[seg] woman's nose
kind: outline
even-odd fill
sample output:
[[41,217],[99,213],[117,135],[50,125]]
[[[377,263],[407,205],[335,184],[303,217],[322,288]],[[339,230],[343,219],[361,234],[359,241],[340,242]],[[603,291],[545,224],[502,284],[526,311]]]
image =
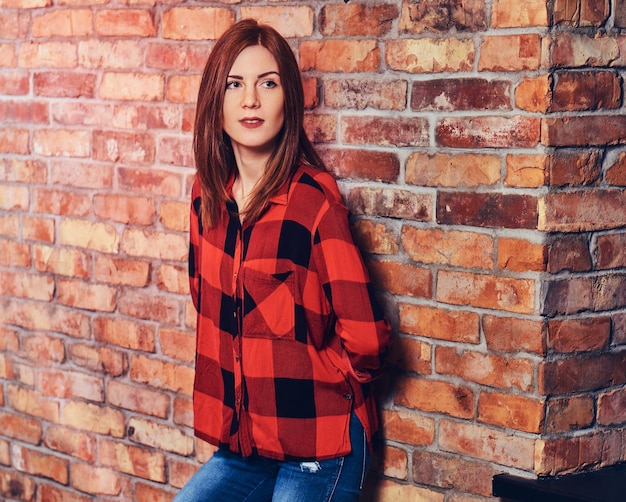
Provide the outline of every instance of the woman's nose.
[[255,86],[249,86],[245,88],[243,99],[243,103],[242,103],[244,107],[255,108],[257,107],[259,103],[257,90]]

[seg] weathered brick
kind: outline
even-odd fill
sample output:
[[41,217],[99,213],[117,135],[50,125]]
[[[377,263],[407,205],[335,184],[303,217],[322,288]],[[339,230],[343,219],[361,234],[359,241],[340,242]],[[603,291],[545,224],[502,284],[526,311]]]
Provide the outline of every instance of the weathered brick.
[[189,205],[187,202],[167,201],[163,201],[160,206],[159,220],[167,229],[175,231],[183,231],[185,232],[189,230]]
[[605,180],[608,184],[617,186],[626,187],[626,154],[622,152],[618,156],[614,161],[610,164],[605,173]]
[[161,101],[164,95],[165,83],[163,75],[155,74],[131,73],[116,73],[108,72],[103,75],[98,91],[98,95],[101,99],[143,101]]
[[593,397],[586,395],[579,395],[575,396],[551,398],[547,401],[546,416],[546,433],[560,433],[587,428],[593,423],[594,417],[595,403]]
[[199,75],[175,75],[167,80],[165,91],[165,99],[172,103],[188,103],[195,104],[197,97],[201,79]]
[[65,9],[61,10],[55,10],[39,15],[33,17],[32,26],[32,36],[39,38],[60,37],[87,37],[92,34],[93,18],[93,14],[91,10],[85,9]]
[[511,110],[511,82],[503,80],[491,80],[475,78],[464,78],[462,79],[437,79],[413,82],[411,94],[411,109],[422,111],[490,110]]
[[544,155],[515,155],[511,154],[506,156],[506,171],[505,184],[508,186],[519,187],[536,188],[545,185],[548,178],[548,167],[551,157]]
[[139,418],[130,418],[128,428],[129,430],[128,435],[131,440],[150,447],[154,447],[182,455],[190,455],[193,451],[193,438],[184,434],[180,429],[165,426],[152,421]]
[[579,0],[575,1],[557,0],[554,6],[554,23],[574,26],[578,27],[587,26],[600,26],[607,20],[610,10],[610,2],[607,0]]
[[94,69],[104,68],[111,69],[135,69],[141,66],[143,60],[141,47],[133,40],[117,40],[89,39],[87,40],[81,40],[78,45],[78,59],[80,66],[87,68]]
[[17,123],[48,124],[50,115],[47,104],[39,100],[33,100],[28,102],[10,101],[3,101],[0,105],[0,117],[4,123]]
[[121,491],[121,476],[111,468],[100,467],[79,463],[72,463],[70,469],[71,485],[78,490],[87,493],[97,495],[108,495],[117,496]]
[[36,375],[36,382],[37,388],[43,396],[56,397],[64,399],[81,398],[87,400],[98,402],[104,401],[104,387],[102,379],[99,377],[80,372],[66,370],[62,371],[50,369],[51,370],[39,370]]
[[57,300],[60,304],[76,308],[104,312],[113,312],[117,304],[117,292],[115,288],[105,285],[89,283],[80,280],[60,279],[57,282]]
[[89,196],[65,190],[35,189],[33,192],[33,208],[34,212],[60,215],[67,216],[87,216],[90,212],[90,203]]
[[22,234],[24,239],[30,241],[39,241],[49,243],[53,242],[55,237],[55,222],[53,218],[33,217],[24,217],[22,221],[22,228],[23,226]]
[[404,332],[422,337],[465,343],[478,344],[480,340],[479,317],[476,313],[451,310],[422,305],[406,304],[399,304],[400,316],[400,330]]
[[175,492],[164,491],[162,487],[144,483],[138,482],[135,485],[135,495],[138,500],[142,500],[154,502],[171,502],[176,494]]
[[462,40],[454,38],[434,39],[424,38],[422,39],[395,39],[387,40],[386,45],[385,60],[387,65],[393,70],[401,71],[409,73],[433,73],[471,71],[475,56],[475,46],[471,40]]
[[355,240],[362,251],[369,254],[394,255],[399,253],[399,239],[392,229],[388,229],[383,223],[374,223],[373,221],[365,219],[355,221],[352,228]]
[[549,194],[539,200],[539,216],[538,229],[545,231],[570,232],[582,231],[603,230],[622,227],[626,218],[626,193],[622,190],[599,189],[591,191],[562,192]]
[[588,66],[597,67],[604,67],[608,66],[619,57],[619,46],[616,38],[606,36],[590,37],[584,34],[564,32],[557,36],[554,42],[552,52],[552,61],[555,66],[578,67]]
[[28,94],[30,90],[30,81],[28,73],[15,71],[13,72],[4,74],[0,74],[0,93],[5,96],[22,96]]
[[542,432],[542,426],[544,415],[544,401],[540,399],[536,399],[527,397],[494,392],[481,392],[479,396],[478,407],[478,420],[484,423],[536,434]]
[[166,295],[155,295],[154,292],[131,290],[126,290],[120,295],[119,302],[119,309],[120,313],[143,320],[153,320],[163,324],[177,324],[180,318],[180,309],[181,303],[180,299],[170,297]]
[[511,389],[516,388],[525,392],[533,391],[533,372],[534,366],[530,359],[508,357],[466,350],[461,352],[454,347],[439,346],[435,351],[435,369],[437,373],[459,376],[466,382],[474,382],[502,389]]
[[555,152],[549,159],[548,165],[549,183],[553,186],[580,186],[595,185],[600,181],[602,174],[602,152],[598,149],[586,149],[583,151],[575,150],[573,151],[567,150]]
[[407,183],[420,186],[431,186],[456,187],[460,186],[473,187],[483,185],[493,185],[500,181],[501,159],[495,155],[481,154],[457,154],[453,155],[442,153],[428,154],[416,151],[407,158],[405,169],[405,179]]
[[113,194],[94,195],[92,202],[94,212],[100,219],[115,221],[127,224],[149,226],[156,220],[156,209],[153,199],[146,197],[131,197],[123,195]]
[[74,428],[83,431],[104,435],[109,435],[120,438],[124,436],[125,422],[123,414],[120,411],[104,406],[76,401],[66,401],[62,410],[60,420],[60,424]]
[[164,355],[192,364],[195,360],[196,336],[193,332],[171,329],[161,328],[158,333],[158,337],[161,349]]
[[60,409],[59,402],[49,399],[45,399],[38,393],[33,390],[11,384],[7,388],[6,392],[7,400],[7,404],[16,411],[35,417],[54,422],[58,422]]
[[148,232],[136,229],[129,228],[124,233],[121,247],[128,255],[136,257],[147,257],[158,258],[168,260],[182,261],[186,259],[188,250],[188,244],[183,236],[164,232]]
[[621,268],[626,267],[626,233],[622,232],[621,233],[607,234],[597,236],[594,248],[594,259],[595,267],[599,269],[604,269]]
[[619,385],[626,383],[626,350],[621,352],[588,355],[583,353],[575,357],[545,361],[539,364],[539,390],[542,395],[561,394],[593,390]]
[[39,72],[34,74],[33,81],[34,92],[36,96],[71,98],[95,98],[95,93],[97,75],[92,73],[80,73],[82,74],[59,72]]
[[[487,497],[491,495],[491,480],[496,473],[496,469],[487,463],[444,453],[433,452],[417,448],[412,455],[412,479],[421,485],[436,487],[440,489],[450,489],[482,495]],[[466,502],[470,502],[473,498],[469,498]]]
[[337,135],[337,117],[331,115],[319,114],[306,114],[304,118],[304,128],[307,135],[313,143],[326,143],[336,141]]
[[405,110],[407,101],[407,84],[405,80],[382,81],[378,80],[350,79],[332,80],[324,80],[323,86],[324,98],[324,104],[332,108],[361,110],[367,108],[383,110]]
[[396,383],[394,391],[394,402],[401,406],[425,412],[434,412],[461,418],[472,418],[474,414],[474,394],[468,387],[460,386],[441,380],[433,380],[421,378],[414,378],[407,376],[402,376]]
[[420,415],[413,412],[400,410],[382,410],[381,416],[384,433],[386,439],[413,445],[429,445],[433,443],[435,435],[435,423],[433,418]]
[[[117,172],[119,187],[131,192],[143,195],[147,193],[175,198],[181,196],[182,190],[182,179],[180,175],[174,172],[152,168],[132,168],[120,167]],[[131,152],[133,145],[140,147],[132,141],[131,136],[125,136],[129,141],[124,142],[128,146],[127,151]],[[149,145],[154,145],[150,139]]]
[[47,170],[46,166],[42,161],[31,159],[9,158],[0,159],[0,176],[3,182],[19,182],[35,184],[46,183],[47,177]]
[[533,313],[535,309],[535,282],[530,279],[491,276],[486,274],[475,274],[467,272],[440,270],[437,274],[436,300],[440,302],[456,305],[468,305],[481,308],[486,308],[519,313]]
[[16,129],[4,127],[0,129],[0,153],[6,154],[7,153],[11,153],[25,155],[30,153],[29,138],[29,131],[25,129]]
[[303,41],[300,45],[300,69],[304,71],[315,70],[326,72],[376,72],[380,66],[381,60],[379,45],[376,40],[349,40],[330,39],[322,41],[312,40]]
[[157,29],[154,21],[153,16],[149,10],[125,8],[123,9],[103,9],[96,12],[94,23],[96,33],[101,36],[134,37],[151,37],[155,36]]
[[140,355],[135,355],[131,358],[130,373],[131,380],[138,383],[149,385],[156,388],[178,392],[188,395],[192,394],[194,375],[193,368],[181,365],[180,363],[166,362],[160,360],[148,358]]
[[615,26],[622,28],[626,28],[626,5],[625,0],[616,0],[614,5],[615,5],[614,13],[615,17],[614,20]]
[[515,89],[515,106],[520,109],[532,112],[546,113],[549,108],[551,100],[551,92],[552,76],[548,73],[534,78],[526,77],[523,80]]
[[515,28],[536,26],[547,27],[549,22],[549,7],[544,0],[533,0],[527,1],[522,4],[514,0],[497,0],[492,3],[491,18],[491,26],[495,28]]
[[68,473],[69,464],[68,460],[52,455],[45,454],[22,446],[18,444],[13,444],[11,449],[12,463],[17,470],[37,476],[42,476],[53,480],[61,484],[67,484],[69,480],[69,471]]
[[[28,33],[31,18],[31,14],[27,9],[32,8],[45,7],[51,5],[51,0],[34,0],[30,6],[28,2],[21,0],[9,1],[5,0],[2,3],[3,10],[0,14],[0,38],[5,39],[12,39],[25,38]],[[13,8],[6,4],[14,4]],[[38,3],[41,5],[36,5]]]
[[403,480],[408,478],[408,464],[407,453],[405,450],[391,446],[386,446],[382,455],[383,459],[382,472],[385,476]]
[[572,235],[561,235],[557,237],[550,238],[547,243],[547,271],[553,274],[566,270],[575,272],[590,271],[592,268],[592,258],[590,252],[588,238],[584,235],[574,234]]
[[72,42],[50,41],[48,42],[33,42],[26,44],[21,44],[18,55],[18,66],[26,68],[37,68],[41,67],[58,68],[76,68],[78,63],[77,52],[76,45]]
[[44,438],[44,445],[51,450],[66,454],[92,464],[96,458],[97,440],[92,436],[84,432],[79,432],[68,428],[57,426],[47,427]]
[[496,227],[530,229],[537,228],[538,217],[537,200],[534,196],[528,195],[507,194],[492,192],[439,192],[437,199],[437,222],[441,224],[451,224],[484,227]]
[[431,221],[433,217],[432,212],[433,201],[431,195],[417,193],[406,190],[398,190],[391,188],[377,188],[360,187],[349,190],[346,196],[347,204],[354,213],[402,218],[420,221]]
[[155,42],[148,44],[145,50],[145,59],[146,65],[150,68],[165,70],[186,71],[193,70],[201,72],[206,62],[209,51],[205,44],[191,46],[183,42],[179,43]]
[[40,442],[42,435],[42,426],[39,420],[22,415],[6,411],[0,411],[0,427],[3,437],[14,438],[20,441],[36,445]]
[[521,319],[509,317],[500,317],[489,315],[484,315],[482,321],[487,346],[490,350],[498,352],[513,353],[520,351],[542,354],[544,353],[545,327],[543,322],[529,319]]
[[69,310],[61,307],[49,304],[43,304],[40,302],[19,302],[8,300],[3,302],[3,307],[4,321],[10,324],[22,327],[30,330],[53,331],[60,333],[64,333],[75,338],[87,338],[90,334],[90,326],[89,317],[83,313]]
[[126,285],[139,287],[143,287],[147,285],[150,279],[150,266],[148,262],[105,256],[96,256],[93,271],[93,276],[96,280],[115,285]]
[[425,3],[403,0],[399,28],[401,32],[420,33],[425,31],[442,32],[454,29],[461,32],[472,31],[482,31],[486,26],[486,9],[484,0],[479,0],[468,2],[450,3],[445,0],[435,0]]
[[596,317],[587,319],[552,320],[548,324],[548,349],[560,353],[589,352],[605,349],[608,347],[611,330],[611,323],[609,317]]
[[252,18],[263,24],[267,24],[273,27],[286,38],[299,37],[309,37],[313,32],[313,27],[314,13],[312,7],[305,5],[296,5],[292,6],[263,6],[251,7],[241,6],[241,18]]
[[150,352],[154,352],[155,348],[155,327],[145,323],[138,323],[121,318],[98,317],[93,322],[94,337],[98,341],[126,348]]
[[52,485],[44,482],[40,482],[37,487],[38,496],[41,502],[54,502],[66,500],[72,500],[72,502],[90,502],[93,497],[78,494],[75,490],[68,489],[59,487],[58,485]]
[[499,116],[455,117],[443,118],[437,122],[435,134],[437,143],[442,146],[456,148],[533,148],[537,146],[540,140],[541,122],[538,118],[518,115],[516,116]]
[[366,486],[364,490],[366,494],[365,502],[392,502],[402,500],[409,500],[435,502],[444,502],[444,494],[434,490],[419,486],[404,483],[396,483],[389,479],[384,479],[380,480],[372,480],[373,486]]
[[142,448],[110,440],[104,440],[99,443],[99,452],[98,456],[101,463],[105,466],[113,468],[117,471],[125,473],[145,479],[161,483],[166,482],[165,465],[165,456],[163,453],[155,452]]
[[442,420],[440,425],[439,446],[443,451],[467,455],[471,457],[504,465],[514,465],[521,469],[532,470],[534,463],[534,438],[526,437],[511,436],[508,432],[465,422],[454,422],[450,420]]
[[82,158],[89,157],[91,148],[91,135],[89,131],[64,130],[60,129],[55,130],[51,129],[39,130],[33,132],[33,152],[41,155],[54,157],[58,156],[69,157],[78,157]]
[[157,160],[159,163],[186,167],[193,167],[194,165],[192,140],[189,138],[167,137],[162,137],[159,142]]
[[556,78],[550,108],[551,112],[566,111],[588,111],[602,109],[614,109],[619,107],[621,102],[621,92],[622,80],[617,73],[610,71],[598,71],[594,72],[588,71],[576,72],[564,71],[555,73]]
[[23,474],[13,469],[7,471],[0,468],[0,495],[13,499],[19,496],[23,500],[32,500],[35,498],[37,485],[35,480],[31,477]]
[[541,62],[541,36],[534,34],[521,34],[519,35],[499,35],[487,36],[483,38],[480,50],[480,58],[478,64],[479,71],[511,71],[536,70],[540,68]]
[[386,261],[372,261],[368,262],[368,268],[371,274],[374,285],[380,289],[387,290],[395,294],[429,298],[432,296],[432,272],[425,268],[406,265],[392,261],[384,260]]
[[119,376],[125,373],[128,368],[128,362],[126,354],[120,351],[107,347],[94,347],[83,344],[72,344],[69,348],[70,359],[79,366],[84,367],[99,372],[104,372],[113,376]]
[[520,272],[529,271],[534,271],[541,272],[546,270],[547,252],[546,246],[542,243],[533,242],[523,239],[502,237],[498,239],[498,247],[497,264],[500,269]]
[[38,275],[4,271],[0,271],[0,293],[7,295],[23,298],[27,298],[49,302],[52,300],[54,293],[54,279],[50,276]]
[[602,425],[619,425],[623,424],[624,418],[623,418],[626,411],[626,392],[622,389],[618,389],[602,393],[598,398],[598,409],[597,413],[598,419],[598,423]]
[[228,9],[221,8],[199,7],[175,7],[171,9],[163,12],[162,27],[162,36],[167,39],[182,40],[207,40],[219,38],[223,32],[231,26],[235,20],[234,13]]
[[393,21],[398,15],[398,6],[391,4],[377,4],[370,6],[359,4],[337,5],[329,4],[322,7],[318,18],[320,34],[327,36],[376,36],[381,37],[389,33],[393,25]]
[[107,384],[107,401],[114,406],[138,412],[142,414],[162,418],[167,418],[171,401],[170,397],[163,393],[112,380]]

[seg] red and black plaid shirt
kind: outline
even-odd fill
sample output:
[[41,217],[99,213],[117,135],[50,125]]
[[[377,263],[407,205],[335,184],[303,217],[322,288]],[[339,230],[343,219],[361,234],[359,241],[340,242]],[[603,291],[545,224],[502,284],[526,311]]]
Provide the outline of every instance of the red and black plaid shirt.
[[197,436],[211,443],[245,455],[257,454],[276,459],[324,459],[345,455],[350,451],[349,430],[350,413],[354,411],[363,424],[370,441],[377,427],[376,410],[367,383],[379,373],[389,344],[390,328],[374,298],[366,269],[350,232],[347,209],[342,202],[335,180],[328,172],[301,166],[255,223],[240,225],[234,202],[227,203],[220,221],[211,229],[203,229],[199,216],[201,198],[197,179],[192,190],[189,267],[191,294],[197,310],[197,355],[194,391],[194,427]]

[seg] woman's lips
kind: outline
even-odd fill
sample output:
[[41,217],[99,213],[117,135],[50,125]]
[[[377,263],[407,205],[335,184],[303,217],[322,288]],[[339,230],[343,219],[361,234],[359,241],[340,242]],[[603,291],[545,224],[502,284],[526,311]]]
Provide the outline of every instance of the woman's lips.
[[264,121],[263,119],[256,117],[247,117],[240,120],[239,119],[239,123],[244,127],[249,128],[257,128],[263,125]]

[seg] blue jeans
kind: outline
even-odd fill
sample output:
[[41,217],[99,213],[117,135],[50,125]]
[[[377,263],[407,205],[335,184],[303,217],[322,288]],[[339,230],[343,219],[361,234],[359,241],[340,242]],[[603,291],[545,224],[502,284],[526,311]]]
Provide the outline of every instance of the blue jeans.
[[173,502],[351,502],[358,500],[369,464],[370,456],[363,426],[353,413],[350,422],[350,437],[353,451],[343,457],[315,462],[304,462],[278,461],[258,456],[244,457],[220,448],[210,460],[206,462],[178,493]]

